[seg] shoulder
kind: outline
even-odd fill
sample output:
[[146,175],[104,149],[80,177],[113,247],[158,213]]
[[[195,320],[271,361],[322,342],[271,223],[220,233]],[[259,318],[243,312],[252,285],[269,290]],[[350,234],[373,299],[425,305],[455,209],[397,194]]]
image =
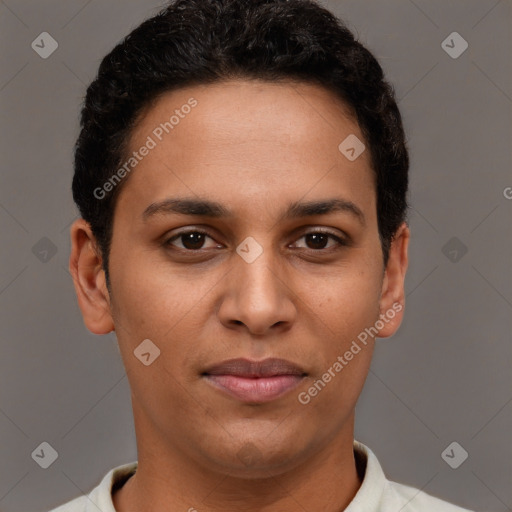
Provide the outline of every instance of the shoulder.
[[85,512],[86,510],[87,496],[81,496],[74,499],[49,511],[50,512]]
[[388,480],[374,452],[366,445],[354,439],[354,454],[359,473],[364,475],[361,487],[346,512],[434,512],[475,512],[442,500],[414,487],[404,484]]
[[89,494],[80,496],[49,511],[50,512],[98,512],[99,509],[103,512],[116,512],[112,500],[112,490],[123,485],[126,480],[136,471],[138,465],[137,461],[135,461],[112,468],[102,479],[101,481]]
[[383,501],[391,503],[394,511],[395,506],[399,505],[401,512],[430,512],[434,510],[437,512],[474,512],[470,510],[440,499],[411,486],[391,481],[386,481],[385,492],[386,496]]

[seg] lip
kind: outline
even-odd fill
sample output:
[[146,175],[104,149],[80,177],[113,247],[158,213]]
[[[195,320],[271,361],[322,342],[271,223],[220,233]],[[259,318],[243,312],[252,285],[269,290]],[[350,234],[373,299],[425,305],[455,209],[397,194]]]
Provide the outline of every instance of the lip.
[[269,358],[259,361],[254,361],[242,358],[237,358],[224,361],[205,370],[202,374],[206,381],[230,396],[246,403],[265,403],[276,399],[286,394],[299,385],[299,384],[307,374],[301,367],[287,360],[275,358]]

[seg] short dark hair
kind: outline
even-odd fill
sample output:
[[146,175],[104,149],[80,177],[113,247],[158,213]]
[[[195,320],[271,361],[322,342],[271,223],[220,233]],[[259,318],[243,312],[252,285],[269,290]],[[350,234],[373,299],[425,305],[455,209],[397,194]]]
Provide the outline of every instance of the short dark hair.
[[372,167],[376,178],[378,228],[385,264],[388,259],[390,245],[399,226],[406,219],[409,158],[400,114],[392,86],[385,80],[382,68],[372,54],[356,40],[344,23],[314,0],[174,0],[131,32],[102,60],[97,76],[88,88],[81,112],[81,131],[75,145],[74,175],[72,185],[73,197],[83,218],[89,223],[100,249],[107,281],[109,285],[108,261],[116,199],[126,179],[100,200],[94,192],[108,180],[125,160],[130,136],[140,114],[163,93],[188,86],[213,83],[233,79],[256,79],[274,82],[285,80],[319,85],[331,91],[349,107],[361,130],[370,153]]

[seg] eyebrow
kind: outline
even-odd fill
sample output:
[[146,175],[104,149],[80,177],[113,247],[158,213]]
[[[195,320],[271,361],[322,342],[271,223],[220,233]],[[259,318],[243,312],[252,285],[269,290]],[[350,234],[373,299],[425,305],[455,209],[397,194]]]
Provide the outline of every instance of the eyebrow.
[[[149,205],[143,212],[142,217],[144,222],[157,215],[178,214],[216,218],[234,218],[234,213],[223,205],[221,203],[205,199],[187,198],[169,198]],[[330,199],[303,202],[298,201],[290,203],[280,220],[287,220],[296,218],[318,216],[338,212],[345,212],[350,214],[356,218],[362,225],[366,225],[366,219],[362,211],[356,204],[351,201],[339,198],[334,198]]]

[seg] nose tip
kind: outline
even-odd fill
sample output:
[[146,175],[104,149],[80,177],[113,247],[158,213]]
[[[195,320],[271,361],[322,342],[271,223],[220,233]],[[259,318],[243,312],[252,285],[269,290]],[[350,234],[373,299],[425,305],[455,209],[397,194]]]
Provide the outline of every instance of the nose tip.
[[[230,328],[244,326],[255,336],[265,336],[270,330],[283,329],[292,322],[296,314],[295,307],[292,300],[293,294],[286,284],[286,277],[280,275],[270,267],[272,255],[270,249],[261,252],[250,264],[242,255],[227,281],[224,298],[219,309],[219,315],[222,322]],[[255,244],[247,239],[246,245],[240,243],[239,248],[248,250],[254,257]]]

